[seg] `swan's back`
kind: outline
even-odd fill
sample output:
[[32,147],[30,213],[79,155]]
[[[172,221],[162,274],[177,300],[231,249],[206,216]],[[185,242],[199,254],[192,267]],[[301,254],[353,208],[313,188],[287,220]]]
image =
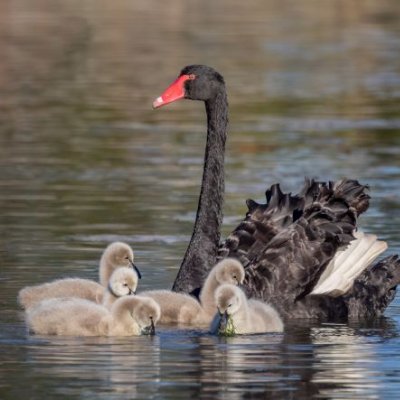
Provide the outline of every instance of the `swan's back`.
[[323,183],[307,180],[299,195],[283,194],[277,184],[266,192],[267,203],[263,205],[252,201],[248,202],[249,210],[245,219],[220,248],[220,257],[235,254],[244,262],[246,272],[245,287],[246,294],[250,297],[256,297],[273,304],[283,314],[289,316],[307,317],[314,313],[329,314],[343,308],[339,301],[308,299],[309,295],[327,266],[339,249],[345,248],[353,239],[358,215],[368,208],[369,196],[365,193],[366,187],[353,180],[344,180],[336,182]]

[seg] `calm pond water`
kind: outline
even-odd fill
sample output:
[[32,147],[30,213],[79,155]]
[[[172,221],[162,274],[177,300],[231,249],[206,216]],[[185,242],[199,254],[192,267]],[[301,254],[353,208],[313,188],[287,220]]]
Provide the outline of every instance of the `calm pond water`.
[[344,176],[355,177],[370,185],[372,198],[370,211],[359,221],[365,231],[376,233],[390,244],[389,254],[400,253],[400,11],[397,0],[329,2],[323,5],[317,1],[230,1],[198,0],[161,2],[153,0],[16,1],[0,3],[0,234],[0,398],[171,399],[203,398],[350,399],[397,399],[400,388],[400,297],[388,309],[385,317],[368,324],[312,324],[306,321],[292,321],[282,335],[254,335],[226,339],[213,337],[204,332],[161,328],[153,338],[59,338],[28,335],[16,298],[19,288],[68,275],[96,279],[98,260],[105,245],[118,239],[132,244],[142,273],[141,289],[170,288],[190,237],[199,191],[205,136],[205,116],[201,103],[182,102],[154,112],[151,103],[187,63],[211,64],[226,76],[231,108],[226,166],[227,180],[224,231],[225,236],[245,214],[245,198],[262,199],[266,187],[280,180],[287,191],[296,191],[305,176],[334,180]]

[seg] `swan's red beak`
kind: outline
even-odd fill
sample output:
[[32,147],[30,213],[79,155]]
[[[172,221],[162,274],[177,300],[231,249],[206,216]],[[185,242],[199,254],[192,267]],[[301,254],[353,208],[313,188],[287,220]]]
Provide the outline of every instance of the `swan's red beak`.
[[156,99],[153,103],[153,108],[158,108],[165,105],[178,100],[184,98],[185,92],[184,83],[188,80],[192,79],[192,75],[181,75],[163,92],[161,96]]

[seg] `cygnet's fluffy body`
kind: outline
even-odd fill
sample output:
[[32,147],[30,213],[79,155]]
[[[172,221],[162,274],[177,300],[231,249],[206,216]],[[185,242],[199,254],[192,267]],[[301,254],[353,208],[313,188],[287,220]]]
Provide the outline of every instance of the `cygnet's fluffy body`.
[[102,303],[105,307],[110,308],[112,305],[118,298],[136,293],[136,289],[138,284],[138,277],[136,271],[132,270],[132,268],[122,267],[115,270],[112,274],[109,281],[107,288],[104,292]]
[[79,336],[134,336],[144,334],[154,334],[154,325],[158,322],[160,315],[160,310],[158,305],[153,299],[136,296],[126,296],[117,300],[110,310],[103,306],[84,299],[72,298],[61,298],[44,300],[35,307],[26,312],[26,321],[31,331],[37,334],[50,335]]
[[200,294],[200,301],[205,314],[210,322],[214,316],[217,310],[215,299],[215,292],[218,287],[223,284],[228,284],[237,285],[242,284],[245,276],[245,272],[243,266],[238,260],[231,258],[226,258],[215,265],[207,276]]
[[70,278],[60,279],[50,282],[33,286],[28,286],[20,290],[18,297],[18,301],[21,306],[26,309],[34,306],[39,302],[45,299],[65,297],[72,297],[83,298],[98,303],[103,303],[103,296],[106,292],[105,290],[114,271],[118,268],[133,268],[133,252],[129,245],[121,242],[113,242],[105,250],[101,258],[99,270],[100,280],[100,284],[91,280],[78,278]]
[[105,288],[98,283],[87,279],[73,278],[65,278],[42,284],[33,286],[28,286],[19,291],[18,298],[18,302],[23,308],[28,309],[36,305],[43,300],[52,298],[71,297],[75,297],[89,300],[96,303],[101,303],[103,300],[103,296]]
[[149,297],[155,300],[159,304],[161,312],[160,323],[196,326],[206,326],[209,322],[205,320],[204,312],[199,302],[193,297],[189,295],[181,293],[178,293],[166,290],[154,290],[150,291],[146,291],[139,294],[142,296]]
[[283,323],[279,315],[275,309],[267,304],[257,300],[248,300],[242,290],[236,286],[228,284],[224,284],[217,289],[215,294],[215,298],[218,310],[211,324],[210,329],[211,333],[218,334],[224,334],[227,325],[227,321],[230,317],[233,325],[234,334],[249,334],[271,332],[283,332]]

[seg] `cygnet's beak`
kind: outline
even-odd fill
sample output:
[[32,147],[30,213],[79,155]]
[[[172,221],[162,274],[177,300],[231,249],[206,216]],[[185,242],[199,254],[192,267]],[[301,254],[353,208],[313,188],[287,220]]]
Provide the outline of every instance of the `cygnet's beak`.
[[140,278],[141,280],[142,276],[138,268],[134,263],[132,260],[129,260],[130,263],[132,267],[136,272],[138,276],[139,280]]
[[151,318],[150,316],[151,324],[142,329],[142,334],[147,335],[155,335],[155,327],[154,322],[152,316]]
[[220,319],[219,322],[218,329],[218,333],[223,334],[224,334],[227,328],[228,320],[228,314],[226,310],[224,313],[219,312]]
[[150,318],[151,320],[151,327],[150,334],[153,335],[155,334],[155,327],[154,322],[152,317]]

